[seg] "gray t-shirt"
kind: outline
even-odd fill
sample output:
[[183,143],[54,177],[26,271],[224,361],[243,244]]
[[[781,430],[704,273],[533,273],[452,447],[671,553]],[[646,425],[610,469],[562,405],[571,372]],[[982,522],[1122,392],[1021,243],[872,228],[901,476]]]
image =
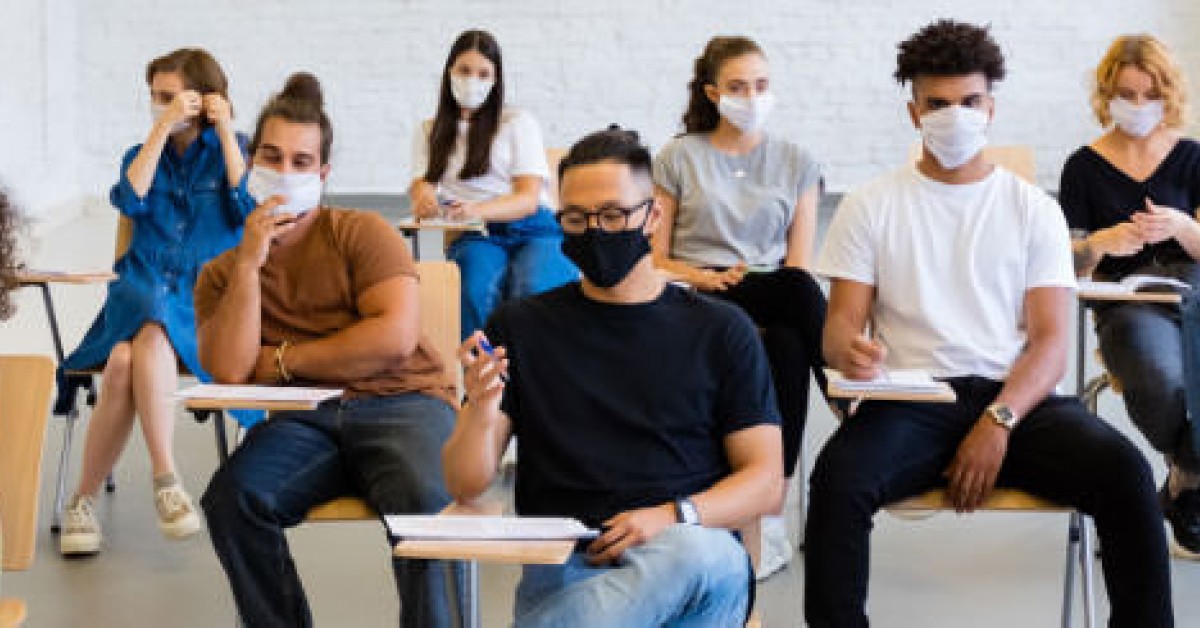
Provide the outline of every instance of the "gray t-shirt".
[[670,257],[699,266],[731,266],[739,262],[754,266],[778,267],[787,254],[788,232],[794,217],[796,204],[803,193],[823,179],[820,165],[804,150],[790,141],[768,136],[746,155],[734,156],[719,151],[710,142],[707,134],[686,134],[673,139],[658,153],[653,167],[654,182],[678,200]]

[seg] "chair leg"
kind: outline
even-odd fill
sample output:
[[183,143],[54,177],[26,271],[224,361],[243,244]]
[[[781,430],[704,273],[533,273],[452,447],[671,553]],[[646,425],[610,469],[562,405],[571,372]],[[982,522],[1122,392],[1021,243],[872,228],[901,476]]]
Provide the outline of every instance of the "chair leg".
[[69,471],[69,463],[71,455],[73,431],[78,418],[78,408],[72,408],[65,418],[65,424],[63,428],[63,444],[60,450],[60,456],[58,465],[55,496],[54,500],[51,527],[52,534],[58,534],[61,529],[61,518],[64,506],[67,478]]
[[106,492],[111,493],[115,492],[116,488],[115,481],[111,472],[106,476],[105,487]]
[[481,616],[479,600],[479,568],[477,560],[467,561],[466,567],[468,584],[468,592],[466,598],[466,612],[469,628],[480,628],[481,624]]
[[1069,520],[1065,570],[1064,575],[1064,589],[1062,607],[1062,628],[1068,628],[1072,625],[1075,563],[1080,543],[1079,517],[1078,513],[1072,513]]
[[1095,606],[1094,561],[1095,556],[1088,518],[1081,514],[1077,514],[1080,534],[1079,559],[1083,586],[1084,618],[1085,628],[1096,628]]

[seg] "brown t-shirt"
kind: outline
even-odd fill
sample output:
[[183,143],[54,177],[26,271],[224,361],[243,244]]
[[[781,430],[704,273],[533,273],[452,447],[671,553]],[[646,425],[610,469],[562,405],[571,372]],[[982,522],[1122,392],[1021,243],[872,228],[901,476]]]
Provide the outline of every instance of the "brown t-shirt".
[[[286,340],[296,344],[323,338],[352,326],[362,319],[357,306],[358,296],[377,283],[398,276],[418,277],[416,267],[401,235],[379,215],[371,212],[320,207],[313,223],[303,238],[283,250],[273,249],[260,272],[262,314],[261,323],[262,345],[277,346]],[[454,385],[441,358],[426,335],[422,333],[415,352],[371,376],[344,385],[349,396],[374,396],[416,392],[433,395],[455,404]],[[213,315],[226,288],[235,262],[236,249],[231,249],[209,262],[203,269],[195,287],[194,299],[197,323],[202,324]]]

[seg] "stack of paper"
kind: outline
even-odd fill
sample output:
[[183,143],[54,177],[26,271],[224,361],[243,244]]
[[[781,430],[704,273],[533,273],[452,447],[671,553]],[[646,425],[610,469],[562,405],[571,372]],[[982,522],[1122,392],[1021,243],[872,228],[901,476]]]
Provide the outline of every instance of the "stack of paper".
[[586,527],[578,520],[567,518],[440,515],[385,515],[384,520],[392,535],[405,539],[448,540],[562,540],[594,538],[600,532]]
[[872,380],[854,380],[846,378],[838,371],[833,369],[825,369],[831,396],[840,397],[861,397],[887,398],[891,396],[921,396],[954,398],[953,390],[946,383],[935,380],[924,370],[886,370]]
[[217,400],[236,402],[293,402],[317,404],[327,399],[341,396],[343,389],[259,386],[255,385],[234,385],[200,384],[177,392],[175,396],[180,399],[194,399]]
[[1186,291],[1192,289],[1187,283],[1173,278],[1148,275],[1131,275],[1118,282],[1107,282],[1088,280],[1079,280],[1078,289],[1080,293],[1089,294],[1127,294],[1149,289],[1163,288]]

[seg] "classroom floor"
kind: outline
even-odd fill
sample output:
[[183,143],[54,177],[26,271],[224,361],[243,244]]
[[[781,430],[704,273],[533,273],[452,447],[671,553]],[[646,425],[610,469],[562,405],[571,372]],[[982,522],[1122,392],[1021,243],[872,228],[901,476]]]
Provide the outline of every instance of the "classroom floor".
[[[48,526],[63,420],[53,417],[48,435],[43,473],[42,523],[36,563],[30,572],[4,574],[4,593],[24,598],[29,604],[29,626],[36,628],[170,625],[181,628],[234,625],[232,600],[206,535],[182,542],[165,541],[155,527],[146,454],[139,436],[134,438],[116,470],[117,491],[99,499],[106,540],[103,554],[89,559],[60,559]],[[967,625],[982,628],[1055,626],[1059,620],[1067,516],[1012,514],[940,515],[915,522],[880,514],[873,539],[870,613],[877,626],[957,627]],[[360,627],[395,626],[398,611],[382,531],[374,522],[303,525],[288,536],[319,626]],[[28,256],[32,266],[82,269],[108,266],[115,219],[106,213],[86,215],[49,233]],[[760,610],[768,628],[802,626],[802,553],[790,566],[759,587]],[[210,425],[198,425],[181,412],[177,430],[178,461],[187,486],[198,497],[217,462]],[[41,304],[35,292],[20,295],[18,316],[0,326],[0,346],[5,353],[52,352]],[[90,322],[103,294],[100,289],[67,287],[54,290],[67,347],[74,346]],[[518,569],[485,565],[481,571],[484,626],[507,626]],[[1200,626],[1200,597],[1186,592],[1200,590],[1200,564],[1172,561],[1178,626]],[[806,461],[810,464],[835,423],[824,407],[815,407],[806,436]],[[1100,411],[1149,453],[1144,440],[1133,431],[1116,397],[1105,395]],[[793,482],[789,510],[794,535],[798,529],[797,483]],[[85,426],[76,429],[75,472]],[[1102,619],[1106,609],[1100,575],[1096,573]],[[1152,458],[1161,478],[1162,463]]]

